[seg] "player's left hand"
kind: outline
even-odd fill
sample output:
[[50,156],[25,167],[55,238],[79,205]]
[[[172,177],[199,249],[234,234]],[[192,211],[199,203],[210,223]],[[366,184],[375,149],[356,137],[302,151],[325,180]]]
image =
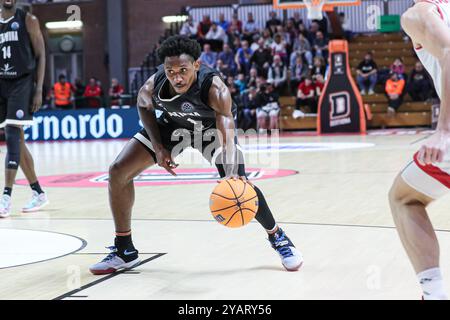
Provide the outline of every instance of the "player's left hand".
[[38,112],[42,105],[42,92],[37,91],[34,96],[33,98],[32,107],[31,105],[31,110],[33,113]]
[[444,160],[444,156],[448,150],[450,141],[450,131],[438,130],[429,138],[428,138],[419,151],[418,157],[418,161],[423,165],[429,165],[435,163],[439,163]]

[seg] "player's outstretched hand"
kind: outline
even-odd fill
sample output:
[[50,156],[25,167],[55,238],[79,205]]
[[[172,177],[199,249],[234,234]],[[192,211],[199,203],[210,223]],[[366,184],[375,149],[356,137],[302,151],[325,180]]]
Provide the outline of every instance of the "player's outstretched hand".
[[31,105],[31,110],[33,113],[38,112],[42,105],[42,92],[36,92],[33,98],[32,107]]
[[426,140],[419,151],[418,157],[418,161],[423,165],[429,165],[435,163],[439,163],[443,161],[445,155],[448,150],[450,142],[450,131],[437,130],[431,137]]
[[161,149],[160,151],[156,153],[157,161],[159,166],[163,168],[167,171],[174,176],[178,175],[173,171],[173,170],[177,168],[179,165],[174,162],[171,156],[171,153],[166,149]]

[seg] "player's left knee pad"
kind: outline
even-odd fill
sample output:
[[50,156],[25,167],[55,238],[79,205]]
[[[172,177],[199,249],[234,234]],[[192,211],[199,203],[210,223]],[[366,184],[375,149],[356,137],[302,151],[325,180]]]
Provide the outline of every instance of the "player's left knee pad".
[[5,163],[6,169],[11,169],[18,170],[20,162],[20,158],[21,128],[13,126],[6,126],[5,131],[6,138],[7,152]]

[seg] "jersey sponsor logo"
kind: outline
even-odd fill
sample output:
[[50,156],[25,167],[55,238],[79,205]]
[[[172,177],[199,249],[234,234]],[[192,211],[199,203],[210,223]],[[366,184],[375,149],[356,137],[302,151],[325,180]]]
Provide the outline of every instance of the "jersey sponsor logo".
[[22,109],[18,109],[20,110],[17,110],[16,115],[17,119],[19,119],[19,120],[24,118],[25,114],[23,110]]
[[188,102],[184,102],[183,104],[182,102],[181,109],[182,111],[188,113],[192,113],[194,110],[194,106]]
[[15,31],[19,29],[20,27],[19,23],[17,22],[13,22],[11,25],[11,29]]
[[14,68],[15,67],[11,66],[7,63],[2,67],[0,67],[0,75],[5,76],[15,76],[17,75],[17,71],[10,71],[14,69]]
[[194,116],[195,117],[201,117],[201,115],[197,112],[168,112],[168,114],[170,117],[179,118],[190,117]]
[[[157,169],[153,170],[147,170],[134,179],[135,186],[139,187],[148,186],[178,185],[191,184],[216,184],[220,177],[216,168],[205,168],[201,169],[176,169],[177,176],[173,176],[166,171]],[[94,187],[107,188],[109,176],[108,172],[93,172],[95,173],[55,175],[56,176],[39,177],[40,184],[45,187],[74,187],[85,188]],[[263,180],[290,176],[298,174],[296,170],[246,168],[247,177],[252,181],[257,180]],[[28,185],[27,179],[22,180],[17,180],[16,184],[23,185]]]
[[19,40],[18,32],[16,31],[7,31],[9,32],[1,33],[0,36],[0,44],[3,44],[9,42],[18,42]]

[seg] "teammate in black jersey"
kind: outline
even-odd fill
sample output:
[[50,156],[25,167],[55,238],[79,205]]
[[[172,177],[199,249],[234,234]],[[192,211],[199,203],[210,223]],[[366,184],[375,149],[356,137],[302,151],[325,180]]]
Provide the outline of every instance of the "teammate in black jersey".
[[45,194],[42,190],[35,173],[33,159],[25,144],[23,126],[32,124],[33,115],[40,107],[42,103],[42,92],[45,70],[45,47],[39,23],[36,17],[16,7],[16,0],[0,0],[1,11],[0,16],[0,128],[5,128],[6,143],[7,147],[4,193],[0,200],[0,218],[9,217],[11,210],[11,193],[19,165],[29,182],[33,192],[32,200],[21,211],[30,212],[37,211],[49,203]]
[[[115,245],[111,248],[111,253],[103,260],[89,268],[93,274],[108,274],[124,268],[132,268],[139,263],[138,251],[134,247],[131,237],[131,212],[134,200],[134,191],[133,178],[152,165],[158,164],[174,175],[177,166],[173,159],[187,147],[191,146],[200,151],[205,158],[216,166],[221,177],[246,179],[242,153],[237,147],[235,133],[235,107],[228,88],[215,70],[200,65],[198,60],[201,53],[200,45],[195,41],[179,35],[168,39],[163,43],[158,53],[163,65],[145,84],[141,89],[138,98],[138,111],[145,128],[131,140],[110,167],[109,198],[116,229]],[[299,269],[303,261],[302,256],[282,230],[277,225],[261,191],[255,186],[259,199],[259,209],[256,216],[257,221],[265,228],[272,246],[279,254],[286,269],[294,271]]]

